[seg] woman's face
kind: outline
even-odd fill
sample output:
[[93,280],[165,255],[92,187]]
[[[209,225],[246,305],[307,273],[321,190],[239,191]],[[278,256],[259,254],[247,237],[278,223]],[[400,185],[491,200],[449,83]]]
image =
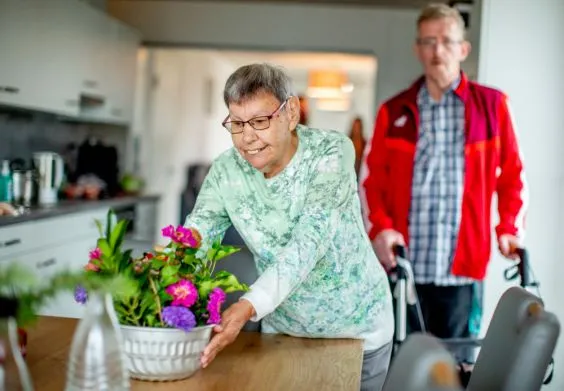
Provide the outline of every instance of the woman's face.
[[233,143],[241,155],[245,159],[256,169],[260,171],[268,178],[274,176],[282,171],[290,161],[297,149],[298,139],[294,130],[298,123],[299,113],[299,104],[297,98],[292,97],[285,102],[278,101],[271,93],[260,93],[240,103],[229,104],[229,116],[228,121],[248,121],[256,118],[255,126],[261,128],[268,124],[268,118],[258,118],[273,116],[269,120],[269,126],[262,130],[256,130],[248,123],[243,123],[243,131],[232,135]]

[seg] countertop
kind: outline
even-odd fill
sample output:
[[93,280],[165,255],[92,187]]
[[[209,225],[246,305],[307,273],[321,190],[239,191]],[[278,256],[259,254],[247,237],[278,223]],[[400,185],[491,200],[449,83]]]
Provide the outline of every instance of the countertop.
[[[153,382],[131,381],[131,391],[224,391],[283,391],[319,390],[328,391],[359,391],[362,362],[362,345],[360,340],[342,339],[315,339],[297,338],[279,335],[267,335],[255,332],[241,332],[236,341],[219,354],[208,368],[200,370],[189,379],[172,382]],[[64,389],[68,354],[77,320],[65,318],[41,317],[37,325],[29,329],[28,353],[26,358],[36,390],[44,391],[59,391]]]
[[160,196],[152,195],[140,195],[138,196],[127,196],[97,200],[62,200],[53,206],[43,207],[34,207],[28,210],[24,213],[17,216],[0,216],[0,227],[31,221],[54,217],[103,207],[117,207],[126,206],[142,202],[157,202]]

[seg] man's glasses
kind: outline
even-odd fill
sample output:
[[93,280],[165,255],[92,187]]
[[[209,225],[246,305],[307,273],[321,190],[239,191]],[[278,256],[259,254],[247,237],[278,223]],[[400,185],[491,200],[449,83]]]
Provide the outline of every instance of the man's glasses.
[[419,45],[425,49],[434,49],[440,44],[447,50],[452,50],[457,45],[461,44],[464,41],[460,40],[456,40],[448,38],[441,41],[435,38],[427,38],[418,38],[417,41],[418,45]]
[[247,121],[242,121],[236,120],[228,121],[229,116],[222,122],[222,126],[223,126],[232,134],[236,134],[244,132],[244,126],[248,123],[253,129],[258,130],[264,130],[270,127],[270,120],[282,110],[288,101],[289,100],[285,100],[271,115],[265,116],[260,116],[252,118]]

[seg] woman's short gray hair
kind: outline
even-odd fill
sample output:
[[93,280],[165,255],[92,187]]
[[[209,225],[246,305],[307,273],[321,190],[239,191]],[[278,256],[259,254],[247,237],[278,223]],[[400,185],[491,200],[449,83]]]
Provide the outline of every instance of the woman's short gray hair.
[[282,102],[295,95],[292,81],[285,71],[280,67],[265,63],[260,64],[252,64],[243,66],[239,68],[230,76],[226,82],[224,90],[224,101],[227,106],[232,103],[240,103],[245,100],[253,97],[260,92],[270,93]]

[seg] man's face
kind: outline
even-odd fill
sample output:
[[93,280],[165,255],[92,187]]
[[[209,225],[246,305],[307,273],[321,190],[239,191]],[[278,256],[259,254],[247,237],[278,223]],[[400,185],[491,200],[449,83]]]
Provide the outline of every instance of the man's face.
[[415,51],[417,56],[423,67],[426,77],[436,82],[440,85],[450,84],[455,80],[460,71],[460,63],[465,60],[469,53],[470,49],[470,44],[464,40],[462,29],[453,18],[443,18],[424,21],[419,25],[417,42],[415,46]]

